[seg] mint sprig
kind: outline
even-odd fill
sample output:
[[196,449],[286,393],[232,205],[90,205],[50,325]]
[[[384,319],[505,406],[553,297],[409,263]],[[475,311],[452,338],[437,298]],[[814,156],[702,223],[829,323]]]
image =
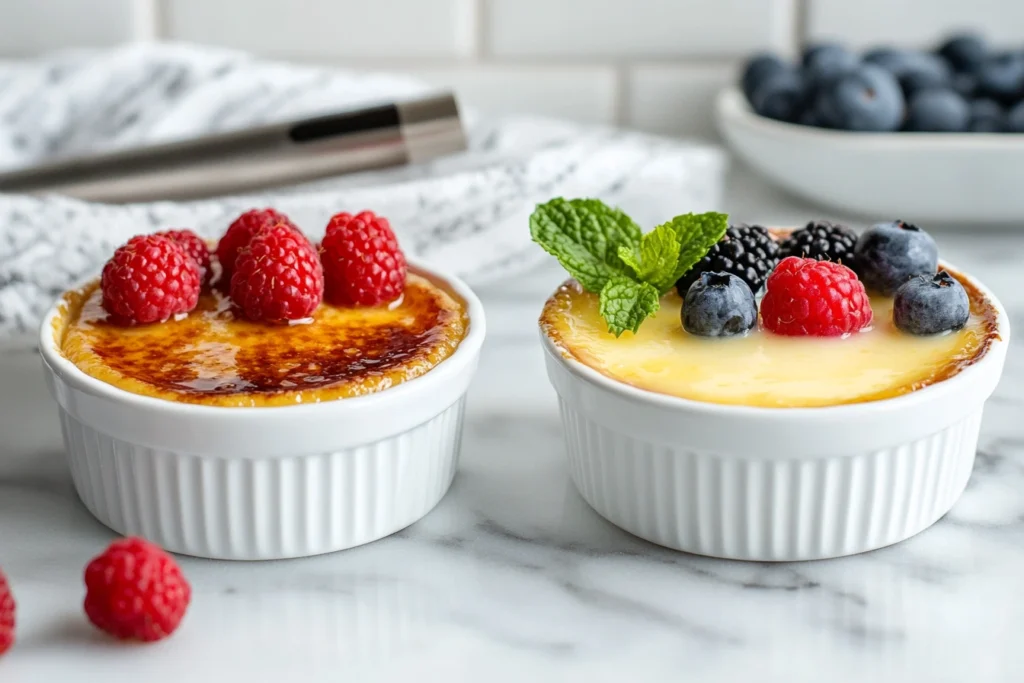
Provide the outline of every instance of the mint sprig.
[[619,337],[626,329],[636,333],[644,320],[658,310],[660,296],[672,288],[676,281],[692,268],[725,233],[728,224],[726,215],[719,213],[689,214],[678,216],[645,234],[635,222],[623,212],[595,199],[556,199],[537,206],[530,218],[532,239],[559,261],[584,289],[599,295],[599,310],[610,331]]

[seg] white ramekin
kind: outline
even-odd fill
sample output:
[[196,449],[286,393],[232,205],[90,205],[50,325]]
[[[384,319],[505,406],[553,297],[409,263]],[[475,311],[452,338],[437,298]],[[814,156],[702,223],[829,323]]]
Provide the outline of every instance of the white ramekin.
[[449,275],[413,265],[418,270],[447,282],[468,306],[469,331],[455,352],[426,374],[376,394],[321,403],[281,407],[237,408],[186,404],[129,393],[85,374],[60,353],[52,328],[58,307],[54,306],[41,325],[40,350],[49,387],[57,400],[65,445],[76,490],[86,507],[99,521],[121,534],[142,536],[174,552],[217,559],[256,560],[302,557],[345,549],[385,537],[421,519],[443,498],[454,476],[460,447],[465,394],[476,369],[486,330],[481,302],[463,282]]
[[657,544],[702,555],[745,560],[776,561],[820,559],[854,554],[900,542],[929,527],[949,510],[964,490],[973,466],[984,402],[994,392],[1003,368],[1010,332],[1006,311],[987,289],[970,280],[996,309],[998,337],[979,361],[949,379],[893,399],[823,408],[762,408],[711,404],[656,394],[615,381],[564,354],[542,330],[548,375],[559,396],[571,476],[582,496],[598,513],[617,526]]

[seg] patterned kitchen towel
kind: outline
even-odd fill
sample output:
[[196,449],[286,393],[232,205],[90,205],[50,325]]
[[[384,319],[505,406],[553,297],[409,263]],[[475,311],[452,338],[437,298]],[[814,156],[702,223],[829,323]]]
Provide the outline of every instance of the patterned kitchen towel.
[[[594,196],[621,206],[648,227],[681,212],[715,209],[720,200],[725,162],[723,154],[713,146],[524,116],[493,119],[468,115],[469,152],[418,166],[358,174],[243,196],[195,201],[105,205],[52,196],[0,195],[0,345],[31,343],[43,312],[62,291],[97,272],[114,248],[133,235],[173,227],[190,227],[206,237],[218,237],[235,216],[250,207],[272,205],[290,215],[312,238],[319,238],[330,214],[372,208],[390,219],[407,254],[458,274],[475,286],[533,268],[545,256],[529,239],[526,220],[535,205],[555,196]],[[163,141],[429,92],[426,84],[401,76],[281,64],[222,50],[163,44],[125,47],[106,51],[66,53],[28,62],[0,62],[0,167],[16,167],[49,157]]]

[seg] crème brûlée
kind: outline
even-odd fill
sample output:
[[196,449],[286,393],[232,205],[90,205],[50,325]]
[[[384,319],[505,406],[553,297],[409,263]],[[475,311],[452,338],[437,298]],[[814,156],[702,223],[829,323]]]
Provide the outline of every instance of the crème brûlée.
[[55,337],[64,356],[85,373],[116,387],[137,394],[187,403],[221,406],[278,406],[343,399],[381,391],[425,374],[454,353],[466,334],[470,323],[464,301],[443,282],[410,270],[402,297],[391,305],[367,308],[320,305],[311,320],[289,325],[272,325],[239,319],[227,298],[217,293],[202,293],[197,309],[182,317],[157,324],[128,327],[109,323],[98,281],[66,295],[54,324]]
[[951,272],[964,286],[970,298],[970,318],[963,329],[927,338],[903,333],[892,323],[892,298],[871,296],[873,322],[870,328],[843,338],[784,337],[757,329],[741,338],[709,339],[689,335],[680,324],[681,299],[674,291],[662,297],[660,310],[644,322],[636,334],[627,331],[617,338],[609,331],[598,310],[598,296],[582,289],[574,280],[565,284],[547,301],[540,320],[541,328],[564,356],[572,358],[610,378],[644,390],[702,402],[761,407],[821,407],[879,400],[902,395],[952,376],[979,359],[997,336],[995,311],[989,300],[964,277]]

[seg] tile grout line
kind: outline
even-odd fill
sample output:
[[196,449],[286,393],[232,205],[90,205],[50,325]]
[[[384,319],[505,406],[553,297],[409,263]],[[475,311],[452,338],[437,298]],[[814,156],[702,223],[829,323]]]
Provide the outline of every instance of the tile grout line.
[[475,65],[486,62],[491,51],[489,30],[487,25],[490,15],[490,9],[488,0],[471,0],[473,4],[470,6],[474,14],[474,24],[475,37],[474,44],[475,48],[473,56],[474,58],[473,64]]
[[163,27],[161,0],[134,0],[131,6],[132,18],[132,39],[137,42],[149,42],[161,39]]

